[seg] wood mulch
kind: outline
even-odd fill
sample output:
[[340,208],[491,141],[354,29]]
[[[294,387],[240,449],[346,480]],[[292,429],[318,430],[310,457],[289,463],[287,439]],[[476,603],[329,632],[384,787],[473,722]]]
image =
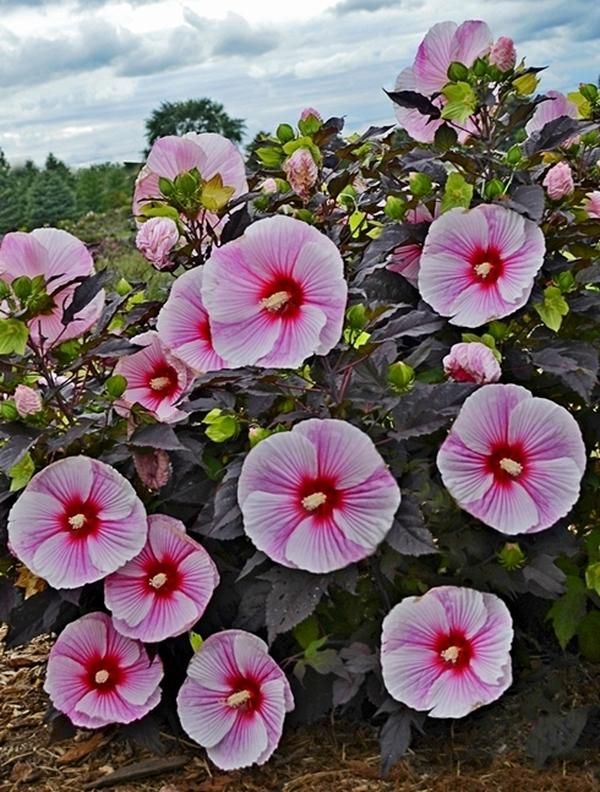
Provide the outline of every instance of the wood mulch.
[[[80,731],[74,739],[52,743],[44,718],[48,702],[42,688],[49,642],[40,637],[26,647],[0,651],[0,791],[5,792],[80,792],[105,788],[126,792],[359,792],[585,792],[600,790],[599,745],[589,744],[567,761],[555,761],[539,770],[524,755],[525,730],[531,726],[518,719],[516,697],[508,696],[497,706],[491,728],[488,718],[484,728],[472,717],[417,738],[405,760],[397,764],[386,779],[380,778],[378,745],[375,729],[336,722],[288,731],[273,759],[265,767],[230,773],[220,773],[207,760],[203,751],[190,742],[163,735],[167,751],[158,757],[117,738],[115,730]],[[599,694],[599,679],[586,672],[582,694],[571,688],[569,679],[560,681],[564,693],[572,703]]]

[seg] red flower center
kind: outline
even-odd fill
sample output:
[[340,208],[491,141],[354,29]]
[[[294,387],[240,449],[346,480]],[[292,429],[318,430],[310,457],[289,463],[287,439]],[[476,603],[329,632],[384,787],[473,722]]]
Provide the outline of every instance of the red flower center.
[[514,445],[504,444],[494,448],[492,452],[487,459],[487,468],[494,476],[497,483],[506,485],[522,476],[526,469],[526,456],[523,448],[519,445]]
[[309,514],[320,518],[325,518],[329,517],[334,509],[340,507],[342,500],[342,493],[337,489],[334,481],[327,477],[319,477],[319,478],[307,480],[302,483],[298,493],[299,505],[308,517]]
[[261,706],[263,698],[260,683],[252,677],[237,676],[230,679],[228,683],[231,691],[224,702],[230,707],[244,713],[252,713]]
[[105,655],[107,656],[94,658],[87,666],[87,684],[91,690],[95,689],[99,692],[109,692],[122,683],[124,676],[124,672],[121,667],[118,658],[112,655]]
[[469,665],[474,653],[472,644],[460,630],[453,630],[448,633],[439,635],[433,648],[438,656],[438,662],[444,669],[456,671],[464,671]]
[[293,319],[298,313],[300,308],[304,302],[304,293],[302,287],[294,280],[288,277],[282,276],[271,281],[263,290],[259,299],[260,303],[267,314],[275,318]]
[[479,248],[472,254],[470,262],[472,269],[472,273],[473,281],[485,286],[490,286],[496,283],[504,271],[504,264],[498,250],[494,248]]
[[212,335],[209,322],[208,315],[204,315],[197,325],[197,339],[206,342],[212,346]]
[[88,500],[84,501],[79,498],[74,498],[65,504],[62,519],[62,524],[63,530],[69,533],[74,540],[81,540],[92,534],[96,533],[100,526],[100,521],[98,516],[99,510],[98,506],[92,501]]
[[177,564],[167,559],[155,560],[151,563],[147,564],[145,570],[145,584],[147,591],[157,597],[167,597],[180,588],[182,581],[182,576],[178,569]]
[[477,380],[473,373],[456,363],[450,366],[449,371],[449,375],[454,381],[459,382],[477,382]]
[[173,396],[178,389],[178,377],[177,372],[174,367],[165,363],[158,366],[148,375],[147,384],[153,393],[161,397],[167,398]]

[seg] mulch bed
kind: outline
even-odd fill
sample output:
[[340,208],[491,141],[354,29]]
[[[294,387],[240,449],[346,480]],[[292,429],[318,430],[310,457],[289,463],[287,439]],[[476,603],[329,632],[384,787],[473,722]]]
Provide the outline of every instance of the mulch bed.
[[[288,731],[274,758],[265,767],[231,773],[219,773],[206,759],[203,751],[192,743],[164,734],[165,753],[159,757],[117,738],[115,729],[92,732],[80,731],[75,738],[52,743],[44,718],[48,703],[42,688],[49,641],[40,637],[24,648],[0,651],[0,791],[75,792],[107,788],[127,792],[331,792],[550,792],[593,792],[600,788],[600,746],[589,738],[570,760],[551,762],[545,769],[538,769],[524,754],[525,737],[531,726],[520,713],[517,696],[507,696],[495,707],[492,719],[487,713],[484,728],[475,716],[451,725],[443,724],[417,739],[405,760],[397,764],[386,779],[380,779],[378,743],[375,730],[366,726],[358,728],[342,721]],[[555,688],[569,706],[600,700],[599,669],[578,664],[562,671]]]

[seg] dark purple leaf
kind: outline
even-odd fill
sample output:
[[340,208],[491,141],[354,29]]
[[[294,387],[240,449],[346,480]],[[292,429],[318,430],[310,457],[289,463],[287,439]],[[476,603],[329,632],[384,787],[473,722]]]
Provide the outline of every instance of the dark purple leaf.
[[280,568],[276,568],[261,575],[260,579],[268,581],[273,585],[267,598],[266,611],[266,616],[269,644],[273,641],[278,634],[286,632],[294,627],[313,613],[327,589],[330,578],[324,575],[316,575],[305,571]]
[[545,715],[540,717],[527,739],[526,746],[526,752],[535,762],[538,767],[542,767],[549,758],[559,758],[567,756],[575,747],[586,725],[589,714],[589,707],[579,707],[564,715]]
[[429,99],[423,95],[417,92],[409,90],[395,91],[389,92],[383,89],[392,102],[403,108],[419,110],[417,111],[423,115],[427,115],[432,119],[437,119],[441,117],[441,110]]
[[592,400],[592,393],[598,382],[599,359],[598,352],[592,345],[584,342],[564,340],[559,342],[553,342],[531,355],[532,363],[547,373],[552,374],[559,378],[566,386],[574,391],[588,403]]
[[129,444],[136,447],[141,447],[166,450],[171,451],[181,450],[184,448],[180,442],[174,430],[169,426],[165,424],[148,424],[136,430],[130,439]]
[[87,278],[76,287],[71,301],[68,306],[64,309],[62,319],[63,326],[73,321],[74,317],[88,305],[101,290],[111,277],[111,272],[107,269],[96,273]]
[[391,529],[386,538],[386,542],[394,549],[403,555],[416,556],[431,554],[438,552],[429,529],[425,527],[424,518],[418,505],[414,499],[403,495],[403,499],[397,512]]

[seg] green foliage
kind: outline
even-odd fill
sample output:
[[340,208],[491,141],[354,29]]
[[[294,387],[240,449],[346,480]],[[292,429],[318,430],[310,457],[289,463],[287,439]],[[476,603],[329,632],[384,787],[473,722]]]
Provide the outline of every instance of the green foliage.
[[546,326],[556,332],[560,329],[563,319],[569,313],[569,306],[562,294],[560,288],[553,286],[548,286],[544,291],[544,297],[543,302],[533,304],[534,308]]
[[468,208],[471,202],[474,190],[474,187],[465,180],[464,176],[457,172],[450,173],[446,182],[444,193],[441,201],[440,210],[442,213],[450,209],[459,207]]

